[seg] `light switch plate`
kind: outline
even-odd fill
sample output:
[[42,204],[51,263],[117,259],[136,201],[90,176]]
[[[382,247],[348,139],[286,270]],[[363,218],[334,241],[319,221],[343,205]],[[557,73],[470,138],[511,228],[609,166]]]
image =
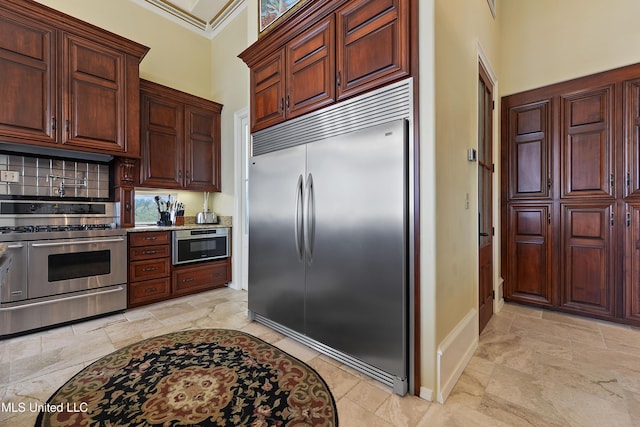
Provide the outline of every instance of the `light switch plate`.
[[19,182],[19,176],[20,178],[19,172],[15,171],[14,171],[2,170],[4,171],[0,171],[0,181],[5,182],[10,182],[15,183]]

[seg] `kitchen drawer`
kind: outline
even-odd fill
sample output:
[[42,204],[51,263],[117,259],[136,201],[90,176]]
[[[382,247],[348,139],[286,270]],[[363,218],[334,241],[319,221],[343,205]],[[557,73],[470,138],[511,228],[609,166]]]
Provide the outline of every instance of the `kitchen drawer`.
[[193,266],[175,268],[172,275],[172,291],[174,295],[181,294],[185,294],[223,286],[228,283],[228,265],[226,261],[221,262],[215,262],[200,264]]
[[157,279],[147,280],[140,282],[130,283],[128,291],[129,307],[165,299],[170,296],[171,286],[170,278],[168,277]]
[[146,280],[158,278],[167,277],[170,275],[170,261],[167,257],[162,259],[157,259],[129,262],[129,282],[136,282],[142,280]]
[[171,250],[170,245],[167,244],[163,245],[145,246],[135,247],[131,247],[129,251],[129,260],[134,261],[150,259],[167,257],[171,257]]
[[135,232],[129,233],[129,246],[134,247],[154,245],[169,244],[170,242],[170,232],[166,231],[159,231],[155,232]]

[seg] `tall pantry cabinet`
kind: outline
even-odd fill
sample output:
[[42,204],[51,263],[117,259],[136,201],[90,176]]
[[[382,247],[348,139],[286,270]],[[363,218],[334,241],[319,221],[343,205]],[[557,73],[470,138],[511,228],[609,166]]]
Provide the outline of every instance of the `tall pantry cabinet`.
[[504,97],[502,101],[502,219],[503,239],[502,260],[506,299],[550,307],[573,313],[640,325],[640,65],[634,65]]

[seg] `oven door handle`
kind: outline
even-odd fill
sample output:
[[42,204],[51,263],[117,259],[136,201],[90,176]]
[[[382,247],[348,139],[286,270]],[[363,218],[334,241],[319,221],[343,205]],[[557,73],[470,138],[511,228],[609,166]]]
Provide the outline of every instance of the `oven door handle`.
[[108,294],[116,292],[121,292],[125,289],[122,285],[117,285],[117,288],[109,289],[105,290],[66,297],[62,297],[57,299],[51,299],[44,301],[38,301],[38,302],[22,304],[8,307],[3,307],[0,311],[9,311],[23,309],[26,307],[32,307],[44,305],[54,302],[68,301],[73,300],[95,296]]
[[34,243],[30,245],[33,247],[46,247],[61,246],[65,246],[79,244],[87,244],[108,243],[123,242],[125,238],[119,238],[115,239],[90,240],[72,241],[59,242],[45,243]]

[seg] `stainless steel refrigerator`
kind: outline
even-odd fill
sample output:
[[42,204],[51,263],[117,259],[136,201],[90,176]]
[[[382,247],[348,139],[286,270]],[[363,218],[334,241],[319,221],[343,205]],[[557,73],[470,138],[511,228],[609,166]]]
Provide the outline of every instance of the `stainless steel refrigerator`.
[[[249,168],[249,309],[251,315],[298,337],[311,346],[352,364],[365,373],[377,372],[400,394],[406,392],[408,373],[408,276],[409,130],[407,119],[400,118],[380,124],[365,123],[330,137],[321,131],[316,138],[305,135],[304,126],[297,126],[308,142],[251,156]],[[284,126],[282,136],[273,139],[280,142],[290,136]]]

